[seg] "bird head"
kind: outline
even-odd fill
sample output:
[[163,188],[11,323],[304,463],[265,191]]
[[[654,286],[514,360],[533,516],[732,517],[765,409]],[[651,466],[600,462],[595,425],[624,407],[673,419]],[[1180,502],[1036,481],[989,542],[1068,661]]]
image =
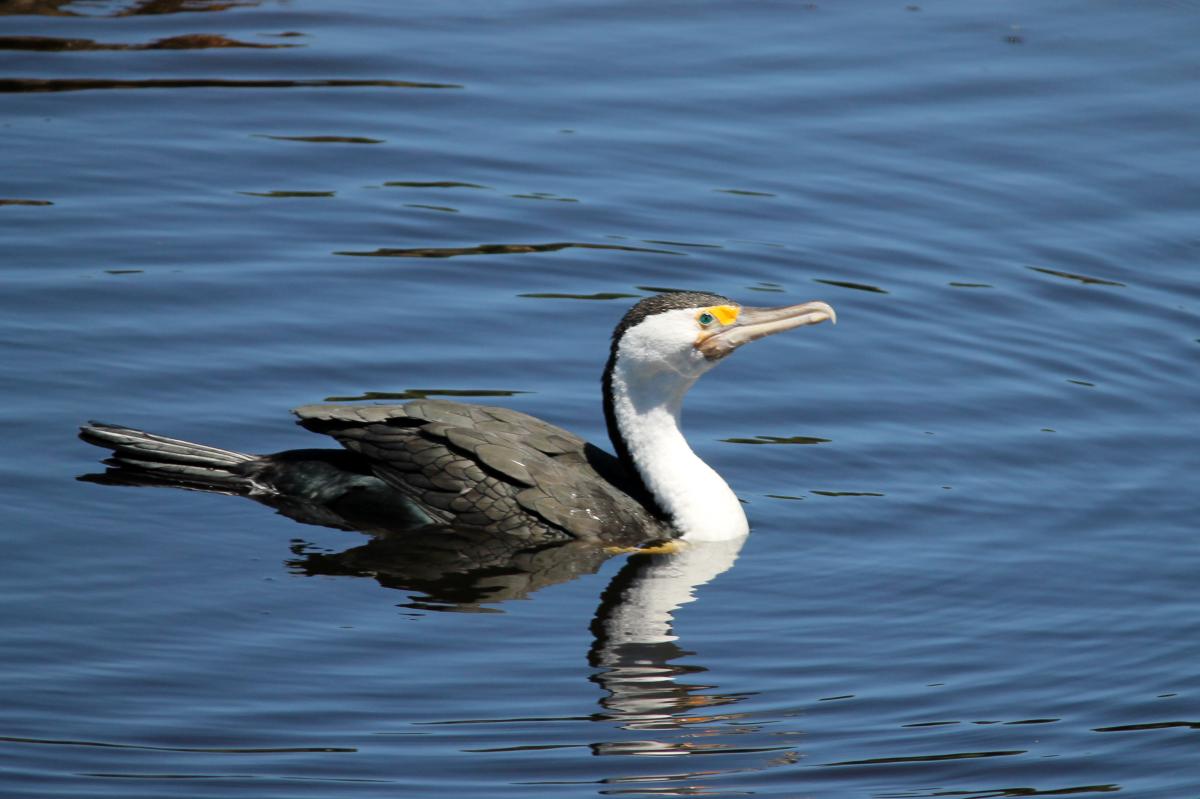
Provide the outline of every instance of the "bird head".
[[826,321],[836,322],[836,314],[829,304],[814,301],[796,305],[767,308],[744,306],[720,295],[690,292],[665,293],[644,299],[631,308],[614,332],[613,352],[625,365],[642,373],[673,372],[690,381],[697,378],[744,344],[782,331]]

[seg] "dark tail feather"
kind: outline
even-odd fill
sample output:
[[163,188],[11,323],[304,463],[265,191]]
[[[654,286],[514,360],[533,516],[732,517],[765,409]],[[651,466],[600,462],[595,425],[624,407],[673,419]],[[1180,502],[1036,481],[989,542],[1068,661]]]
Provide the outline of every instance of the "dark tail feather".
[[79,437],[86,442],[112,451],[112,457],[103,462],[110,467],[105,474],[87,475],[80,478],[91,482],[126,485],[163,485],[236,494],[249,493],[255,486],[241,467],[247,463],[256,460],[255,456],[165,437],[130,428],[92,421],[81,428]]

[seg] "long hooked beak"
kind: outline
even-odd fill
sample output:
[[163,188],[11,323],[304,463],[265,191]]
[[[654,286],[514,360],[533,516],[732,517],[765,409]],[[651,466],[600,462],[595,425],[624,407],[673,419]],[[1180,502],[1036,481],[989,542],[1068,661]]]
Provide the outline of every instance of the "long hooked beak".
[[696,348],[709,359],[716,360],[724,357],[746,343],[786,330],[827,321],[836,324],[836,311],[829,305],[819,300],[796,305],[772,308],[741,307],[736,320],[731,324],[723,327],[704,337],[696,343]]

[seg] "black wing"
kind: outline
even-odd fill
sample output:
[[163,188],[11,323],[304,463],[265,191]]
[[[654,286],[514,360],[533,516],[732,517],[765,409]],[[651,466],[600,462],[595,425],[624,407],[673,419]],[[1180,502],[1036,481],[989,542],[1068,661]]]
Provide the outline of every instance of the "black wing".
[[373,473],[420,505],[437,523],[475,527],[540,543],[580,539],[628,546],[676,534],[629,491],[636,490],[618,461],[569,432],[528,415],[510,409],[437,400],[420,400],[398,405],[308,405],[294,411],[304,428],[329,435],[349,450],[367,458]]

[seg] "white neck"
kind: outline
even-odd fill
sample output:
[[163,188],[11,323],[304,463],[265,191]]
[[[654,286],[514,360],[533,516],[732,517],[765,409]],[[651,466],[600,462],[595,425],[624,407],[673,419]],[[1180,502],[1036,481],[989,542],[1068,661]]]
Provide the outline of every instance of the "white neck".
[[631,369],[617,357],[612,374],[613,409],[616,421],[629,453],[648,490],[686,540],[727,540],[745,536],[750,529],[738,498],[721,477],[691,450],[680,429],[683,396],[697,378],[666,368],[654,370]]

